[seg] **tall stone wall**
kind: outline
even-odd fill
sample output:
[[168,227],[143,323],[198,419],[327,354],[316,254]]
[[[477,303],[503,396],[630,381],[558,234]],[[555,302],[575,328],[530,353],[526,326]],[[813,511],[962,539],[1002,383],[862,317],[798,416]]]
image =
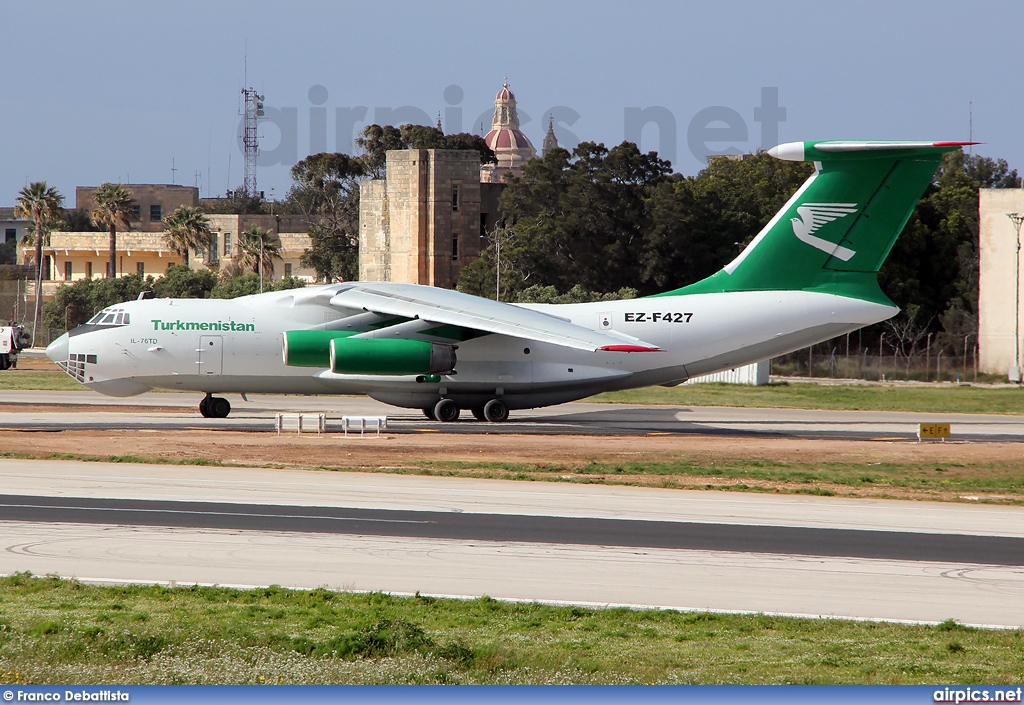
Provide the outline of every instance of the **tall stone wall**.
[[388,234],[387,188],[385,180],[367,180],[360,183],[359,250],[359,279],[365,281],[390,281],[390,240]]
[[[1007,213],[1024,213],[1024,189],[981,189],[979,195],[979,267],[978,336],[979,370],[994,374],[1007,375],[1010,367],[1021,363],[1014,360],[1016,353],[1014,315],[1018,316],[1017,331],[1024,332],[1024,317],[1020,313],[1018,282],[1024,285],[1017,256],[1017,233]],[[1018,353],[1024,357],[1024,348]]]
[[427,184],[430,174],[427,150],[388,151],[386,184],[390,246],[390,271],[391,281],[418,283],[426,283],[426,259],[428,251],[427,204]]
[[423,284],[451,288],[457,283],[460,268],[480,255],[481,189],[479,178],[479,156],[475,151],[449,150],[394,150],[387,153],[387,176],[385,180],[364,181],[360,188],[360,279],[368,281],[390,281]]
[[479,156],[475,151],[431,150],[430,155],[433,169],[429,183],[428,199],[429,245],[427,255],[428,284],[452,289],[457,282],[461,266],[479,256],[479,231],[481,196],[479,176]]

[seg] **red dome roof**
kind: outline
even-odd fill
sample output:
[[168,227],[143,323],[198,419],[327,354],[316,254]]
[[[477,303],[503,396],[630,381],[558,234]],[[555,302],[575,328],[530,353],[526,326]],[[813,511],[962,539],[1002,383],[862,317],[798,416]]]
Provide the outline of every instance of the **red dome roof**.
[[497,93],[496,98],[496,102],[500,101],[504,101],[515,100],[515,96],[506,83],[501,90]]
[[502,128],[504,129],[495,129],[489,132],[484,139],[490,148],[496,152],[500,150],[521,149],[534,149],[531,143],[528,139],[520,130],[516,129]]

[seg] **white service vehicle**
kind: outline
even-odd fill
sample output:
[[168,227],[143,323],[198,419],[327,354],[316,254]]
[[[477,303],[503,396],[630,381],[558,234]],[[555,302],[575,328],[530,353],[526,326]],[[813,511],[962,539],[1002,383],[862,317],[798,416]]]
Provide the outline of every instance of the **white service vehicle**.
[[30,338],[23,327],[12,322],[9,326],[0,326],[0,370],[6,370],[16,366],[18,354],[30,345]]

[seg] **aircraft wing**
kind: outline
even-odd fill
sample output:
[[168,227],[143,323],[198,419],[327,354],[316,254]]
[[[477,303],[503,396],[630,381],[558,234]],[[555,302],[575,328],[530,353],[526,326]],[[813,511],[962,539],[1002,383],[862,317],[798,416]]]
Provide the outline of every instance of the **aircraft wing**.
[[638,352],[657,352],[659,348],[636,338],[612,331],[597,331],[542,312],[449,290],[419,285],[384,282],[376,283],[358,282],[347,286],[330,299],[330,304],[335,307],[434,322],[489,333],[504,335],[589,351]]

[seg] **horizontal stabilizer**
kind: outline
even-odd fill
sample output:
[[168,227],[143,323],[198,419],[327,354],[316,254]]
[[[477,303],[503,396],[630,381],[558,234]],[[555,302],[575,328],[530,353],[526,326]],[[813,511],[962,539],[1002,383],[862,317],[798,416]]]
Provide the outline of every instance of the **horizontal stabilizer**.
[[824,159],[861,158],[892,156],[899,152],[927,153],[933,151],[940,153],[964,146],[978,144],[977,142],[929,141],[820,141],[816,142],[794,142],[777,145],[766,152],[771,156],[784,161],[819,161]]

